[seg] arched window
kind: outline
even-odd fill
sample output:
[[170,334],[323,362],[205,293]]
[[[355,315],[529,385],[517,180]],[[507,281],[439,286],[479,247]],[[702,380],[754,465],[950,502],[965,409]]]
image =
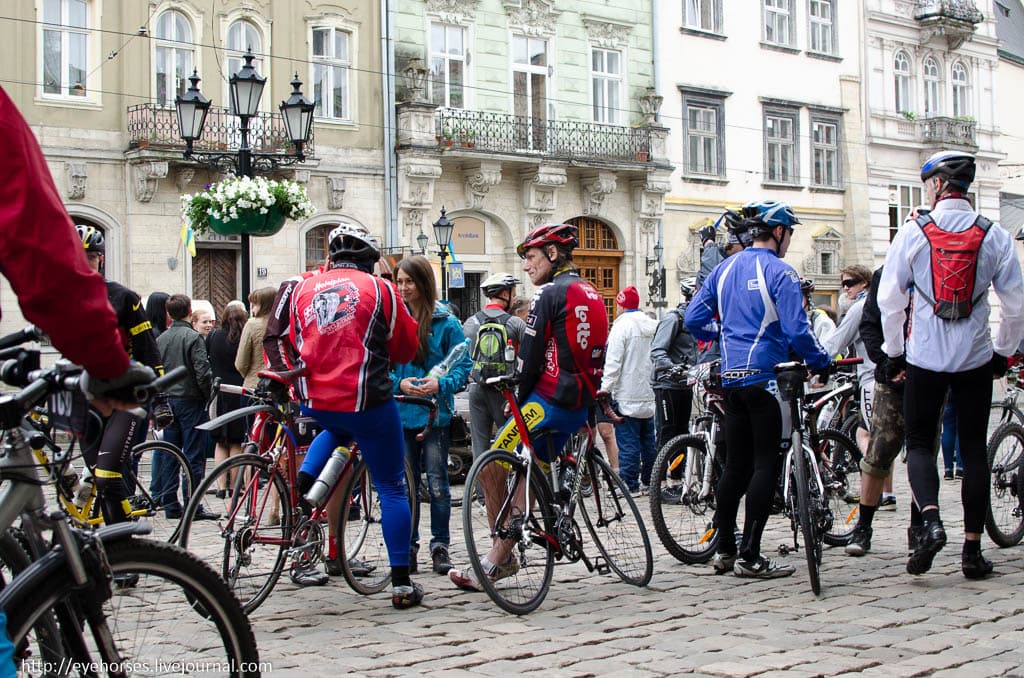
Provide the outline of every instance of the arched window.
[[938,64],[934,58],[929,57],[925,60],[923,71],[924,74],[925,116],[934,116],[939,114],[941,85],[940,80],[940,72]]
[[968,71],[962,62],[958,61],[953,63],[951,71],[952,72],[953,114],[956,117],[966,116],[970,115],[969,100],[970,85],[969,80]]
[[313,270],[324,264],[328,253],[327,238],[331,230],[338,225],[335,223],[327,223],[313,228],[308,231],[305,236],[305,271]]
[[898,51],[894,57],[894,71],[895,103],[897,112],[901,113],[910,112],[911,104],[911,64],[910,59],[906,52],[902,51]]
[[250,49],[256,56],[253,62],[254,68],[263,76],[268,75],[264,72],[262,55],[263,49],[261,33],[254,24],[246,20],[237,20],[229,27],[227,37],[226,72],[230,74],[237,73],[244,65],[243,57],[246,51]]
[[155,93],[158,105],[169,107],[173,106],[175,96],[184,93],[188,85],[187,80],[194,67],[193,33],[191,24],[184,14],[175,10],[168,10],[161,14],[156,23],[156,53],[155,57],[156,89]]

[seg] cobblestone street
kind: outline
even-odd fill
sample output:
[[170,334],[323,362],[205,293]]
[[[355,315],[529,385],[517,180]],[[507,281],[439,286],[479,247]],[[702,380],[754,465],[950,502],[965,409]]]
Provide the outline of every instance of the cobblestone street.
[[[651,529],[655,560],[654,578],[647,589],[636,589],[609,575],[588,574],[581,564],[556,567],[552,589],[538,611],[522,618],[504,613],[484,595],[457,591],[446,578],[425,571],[414,578],[426,588],[425,605],[411,611],[394,611],[386,594],[366,598],[352,592],[339,576],[322,588],[298,589],[284,576],[270,599],[252,615],[263,661],[271,662],[276,675],[506,675],[536,673],[548,676],[623,675],[840,675],[858,673],[883,676],[942,675],[1024,675],[1024,546],[999,550],[985,537],[983,548],[997,570],[987,581],[967,581],[960,571],[961,523],[958,480],[942,482],[942,499],[949,542],[926,575],[914,578],[904,572],[909,493],[902,464],[897,470],[898,511],[877,513],[872,551],[865,558],[849,558],[839,549],[826,549],[822,571],[822,596],[816,599],[810,591],[802,551],[784,557],[798,568],[794,577],[767,581],[747,581],[730,576],[716,577],[709,566],[685,566],[669,556]],[[787,519],[774,515],[763,539],[766,553],[791,540]],[[455,509],[452,522],[452,538],[461,541],[461,509]],[[461,546],[453,544],[452,556],[457,566],[465,563]],[[639,502],[646,517],[646,496]]]

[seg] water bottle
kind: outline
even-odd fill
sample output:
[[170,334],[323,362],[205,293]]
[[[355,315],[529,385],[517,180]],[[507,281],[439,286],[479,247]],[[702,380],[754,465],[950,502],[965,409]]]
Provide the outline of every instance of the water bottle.
[[568,499],[571,495],[575,484],[577,471],[575,458],[568,454],[563,460],[561,465],[560,482],[560,494],[563,499]]
[[80,483],[76,483],[76,489],[74,503],[78,508],[82,508],[86,503],[92,494],[94,479],[87,464],[83,470],[83,477]]
[[469,352],[470,339],[464,341],[454,346],[445,358],[429,370],[427,377],[439,379],[447,374],[453,365],[460,361]]
[[325,500],[350,459],[351,453],[350,448],[340,446],[335,449],[314,483],[304,498],[316,507],[322,506]]
[[504,359],[507,364],[513,364],[515,359],[515,349],[512,340],[508,338],[504,353]]

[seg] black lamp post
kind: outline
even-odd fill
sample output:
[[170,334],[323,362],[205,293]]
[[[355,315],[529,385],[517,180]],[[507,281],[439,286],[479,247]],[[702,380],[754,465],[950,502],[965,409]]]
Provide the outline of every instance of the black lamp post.
[[446,258],[448,253],[448,248],[454,228],[454,224],[447,218],[445,208],[442,206],[440,219],[433,223],[433,227],[436,239],[440,248],[439,254],[441,258],[442,301],[448,302],[448,287]]
[[[315,103],[307,99],[301,91],[302,83],[297,74],[292,82],[293,91],[290,97],[279,106],[288,139],[295,147],[294,153],[277,153],[253,152],[249,143],[250,119],[259,115],[259,104],[266,81],[256,70],[252,63],[255,57],[250,49],[245,53],[243,67],[229,78],[232,113],[240,119],[240,145],[236,151],[222,152],[194,151],[193,143],[200,139],[211,102],[203,96],[198,87],[200,80],[195,70],[189,80],[192,84],[185,93],[175,99],[180,137],[187,143],[183,156],[216,170],[229,171],[239,176],[254,177],[259,172],[271,172],[283,166],[305,161],[303,146],[308,142],[311,131]],[[242,298],[248,298],[250,286],[250,242],[248,233],[241,235]]]
[[429,241],[429,237],[421,230],[419,234],[416,238],[417,245],[419,246],[420,254],[425,256],[427,246]]

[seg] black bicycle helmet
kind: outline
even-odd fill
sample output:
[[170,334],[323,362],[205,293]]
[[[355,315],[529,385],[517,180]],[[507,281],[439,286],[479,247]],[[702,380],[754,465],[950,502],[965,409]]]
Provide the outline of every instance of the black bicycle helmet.
[[102,231],[92,226],[84,225],[76,225],[75,228],[86,252],[97,252],[101,254],[105,254],[105,242]]
[[362,268],[371,268],[380,258],[380,250],[376,242],[363,227],[353,224],[341,223],[328,234],[328,246],[329,256],[332,263],[338,263],[344,261],[350,261],[358,265]]
[[800,282],[800,288],[803,294],[806,296],[808,296],[815,291],[815,284],[813,279],[806,278],[802,278]]
[[971,154],[959,151],[941,151],[930,156],[922,166],[920,175],[923,182],[935,176],[939,176],[945,181],[965,190],[974,182],[976,171],[975,157]]
[[491,298],[496,297],[503,292],[507,290],[513,289],[522,282],[508,273],[498,273],[489,277],[481,284],[480,288],[487,297]]

